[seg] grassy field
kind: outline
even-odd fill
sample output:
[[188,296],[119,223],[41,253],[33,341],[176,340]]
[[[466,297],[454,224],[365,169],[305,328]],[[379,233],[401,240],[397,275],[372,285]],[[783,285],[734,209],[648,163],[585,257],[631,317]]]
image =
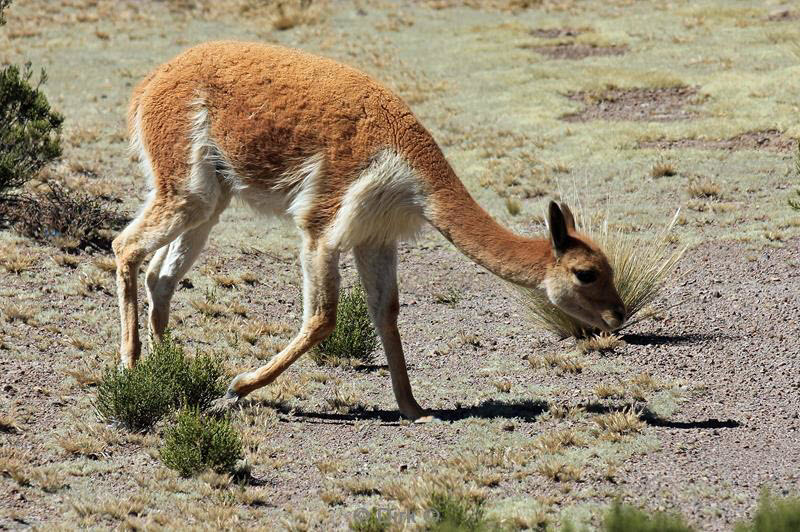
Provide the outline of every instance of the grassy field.
[[[94,408],[97,381],[117,355],[118,324],[112,258],[107,252],[73,254],[0,230],[0,528],[339,529],[373,507],[412,512],[414,522],[392,521],[393,529],[423,528],[421,517],[440,493],[480,502],[487,518],[510,528],[558,528],[565,521],[596,528],[614,498],[654,510],[680,510],[698,530],[725,530],[752,513],[764,485],[783,495],[798,492],[797,362],[800,218],[786,200],[800,184],[795,168],[800,127],[800,10],[786,1],[470,1],[300,3],[223,0],[210,8],[193,1],[18,0],[7,12],[8,25],[0,29],[0,64],[31,62],[49,73],[44,89],[52,105],[64,114],[64,157],[41,176],[96,195],[119,198],[119,208],[132,216],[147,194],[145,183],[127,149],[124,119],[131,88],[152,68],[194,43],[223,38],[273,42],[302,48],[358,66],[403,96],[433,135],[470,191],[493,215],[520,232],[541,234],[543,210],[551,197],[578,197],[586,210],[610,217],[612,227],[647,239],[662,229],[680,207],[673,245],[690,245],[677,281],[665,292],[661,307],[685,297],[687,303],[632,329],[622,344],[602,353],[532,328],[513,293],[431,230],[400,248],[401,324],[415,394],[444,421],[417,427],[398,418],[382,352],[368,368],[318,366],[305,356],[274,384],[250,396],[231,420],[242,436],[251,478],[243,483],[221,473],[182,479],[158,459],[166,421],[147,433],[128,433],[100,422]],[[291,226],[236,205],[225,213],[205,252],[173,299],[171,328],[188,353],[218,354],[230,375],[262,364],[281,349],[299,326],[301,297],[296,234]],[[350,256],[342,261],[345,287],[357,281]]]

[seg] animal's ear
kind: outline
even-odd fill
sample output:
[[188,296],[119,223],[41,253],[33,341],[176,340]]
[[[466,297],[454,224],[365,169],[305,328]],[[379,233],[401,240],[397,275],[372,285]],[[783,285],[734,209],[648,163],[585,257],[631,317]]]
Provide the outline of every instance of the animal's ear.
[[550,233],[550,240],[554,253],[557,257],[563,254],[567,250],[569,236],[567,230],[567,223],[564,215],[556,202],[551,201],[549,205],[548,214],[548,225]]
[[571,211],[568,206],[564,203],[560,203],[560,208],[564,216],[566,227],[569,232],[575,232],[575,222],[574,217]]

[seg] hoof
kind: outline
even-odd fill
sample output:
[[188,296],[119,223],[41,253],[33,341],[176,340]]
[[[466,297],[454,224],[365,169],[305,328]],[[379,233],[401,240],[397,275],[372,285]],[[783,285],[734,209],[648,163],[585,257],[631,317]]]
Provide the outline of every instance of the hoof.
[[213,401],[208,409],[208,413],[214,415],[223,415],[229,413],[237,405],[240,398],[237,394],[229,390],[226,395]]

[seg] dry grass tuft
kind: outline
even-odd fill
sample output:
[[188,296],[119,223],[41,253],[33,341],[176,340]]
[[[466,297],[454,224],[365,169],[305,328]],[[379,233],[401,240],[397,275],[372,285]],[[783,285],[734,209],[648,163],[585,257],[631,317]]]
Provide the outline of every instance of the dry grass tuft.
[[576,345],[579,352],[584,353],[595,351],[598,352],[610,352],[619,347],[620,347],[626,344],[619,336],[612,334],[600,334],[578,341]]
[[[685,251],[685,247],[675,249],[670,243],[668,238],[678,218],[679,210],[668,225],[655,238],[639,239],[632,235],[610,230],[608,212],[600,224],[589,222],[590,214],[584,211],[579,201],[574,212],[578,229],[594,240],[605,253],[614,271],[614,281],[618,292],[626,308],[628,324],[632,323],[631,318],[654,301]],[[583,323],[553,305],[543,291],[517,288],[521,302],[527,308],[530,321],[535,325],[563,337],[585,338],[599,332],[591,326]]]
[[553,457],[544,460],[537,465],[537,469],[544,477],[560,482],[577,482],[581,480],[582,469],[578,466],[569,463],[562,457]]
[[687,187],[690,197],[698,199],[718,199],[722,197],[720,185],[708,178],[692,178]]
[[576,357],[571,353],[549,353],[542,356],[529,359],[531,366],[535,368],[555,368],[564,373],[578,373],[582,372],[584,366],[582,361]]
[[19,274],[31,268],[36,262],[36,258],[28,254],[24,254],[15,248],[6,248],[1,250],[0,251],[0,266],[10,273]]
[[669,162],[662,161],[655,164],[651,169],[650,175],[654,178],[669,177],[677,175],[677,169]]
[[601,430],[610,435],[627,435],[641,432],[645,428],[646,424],[642,421],[637,413],[631,409],[594,416],[593,420]]
[[37,311],[30,307],[11,303],[0,307],[0,311],[2,311],[3,316],[6,321],[11,323],[16,322],[21,322],[27,324],[32,323]]

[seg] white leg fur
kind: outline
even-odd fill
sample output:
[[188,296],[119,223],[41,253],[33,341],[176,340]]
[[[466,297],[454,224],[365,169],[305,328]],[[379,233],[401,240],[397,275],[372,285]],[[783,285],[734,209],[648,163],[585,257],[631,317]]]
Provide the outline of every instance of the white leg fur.
[[221,213],[227,206],[231,197],[227,195],[220,198],[214,214],[209,220],[197,227],[182,234],[168,246],[160,249],[152,261],[147,273],[147,289],[150,306],[149,324],[151,337],[156,341],[160,341],[168,323],[170,302],[178,283],[186,274],[202,252],[212,228],[218,223]]
[[426,414],[414,399],[407,372],[400,335],[397,326],[399,307],[398,291],[396,273],[396,245],[392,243],[381,247],[365,246],[358,246],[353,250],[359,274],[366,292],[368,305],[372,319],[381,339],[388,361],[393,389],[400,412],[410,419],[418,420]]

